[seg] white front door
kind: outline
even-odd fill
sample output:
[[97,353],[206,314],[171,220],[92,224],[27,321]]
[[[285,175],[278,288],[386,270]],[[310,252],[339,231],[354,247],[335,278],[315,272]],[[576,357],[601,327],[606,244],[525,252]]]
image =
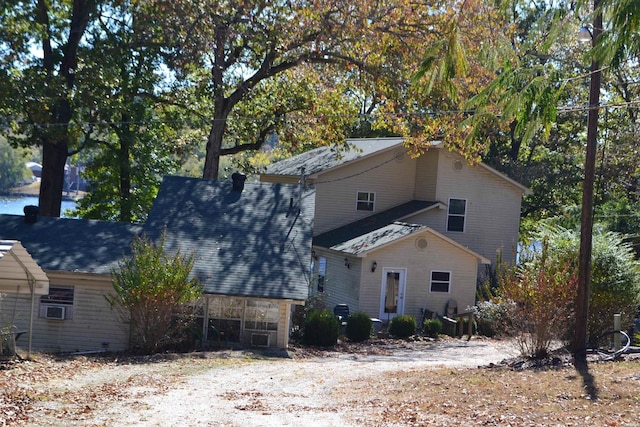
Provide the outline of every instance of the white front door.
[[382,276],[382,286],[380,306],[380,320],[385,321],[390,320],[397,315],[402,315],[404,311],[405,281],[406,271],[405,269],[398,269],[384,268]]

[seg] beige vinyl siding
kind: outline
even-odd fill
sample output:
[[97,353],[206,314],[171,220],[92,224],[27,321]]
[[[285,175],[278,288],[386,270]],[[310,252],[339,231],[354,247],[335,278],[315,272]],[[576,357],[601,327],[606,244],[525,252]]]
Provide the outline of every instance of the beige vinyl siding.
[[[377,270],[373,273],[367,268],[363,269],[360,293],[360,310],[364,311],[372,317],[378,317],[380,313],[380,302],[384,268],[406,269],[406,282],[404,304],[404,314],[414,316],[418,321],[421,317],[421,309],[425,307],[431,311],[443,314],[447,300],[453,298],[458,302],[459,311],[475,304],[478,259],[471,254],[427,232],[400,241],[368,254],[366,259],[363,263],[365,267],[370,266],[373,261],[377,261]],[[449,293],[431,293],[429,289],[432,270],[451,271],[451,284]],[[421,236],[429,241],[426,249],[418,249],[416,242]],[[379,319],[386,323],[388,319]]]
[[[511,262],[515,260],[515,249],[517,244],[522,193],[521,189],[493,174],[482,167],[469,165],[464,159],[457,155],[444,151],[440,153],[437,199],[446,204],[450,198],[466,199],[465,232],[446,232],[447,210],[440,211],[442,223],[434,224],[431,220],[428,225],[492,261],[495,262],[497,250],[502,251],[504,261]],[[456,162],[462,162],[462,169],[455,168]]]
[[[394,151],[386,151],[321,174],[315,182],[316,194],[315,207],[314,236],[406,202],[413,199],[415,178],[415,168],[416,162],[406,154],[398,159],[394,159]],[[375,211],[356,211],[356,198],[357,192],[375,192]]]
[[[324,250],[315,247],[316,256],[326,258],[326,272],[323,296],[324,303],[328,309],[333,310],[333,307],[338,304],[348,304],[351,312],[357,311],[359,305],[358,300],[359,290],[360,272],[362,268],[362,263],[361,259],[351,256],[347,257],[350,261],[350,268],[346,268],[344,260],[346,255]],[[317,286],[314,285],[313,293],[317,293]],[[316,262],[314,274],[317,274],[317,262]]]
[[[120,351],[126,349],[128,344],[128,335],[126,326],[120,320],[116,312],[112,310],[103,295],[112,291],[111,279],[109,276],[85,274],[59,273],[47,271],[50,281],[50,286],[73,286],[74,290],[73,319],[53,320],[40,317],[40,296],[36,297],[34,306],[32,348],[34,350],[48,352],[72,352],[95,351],[105,349],[102,343],[108,343],[108,351]],[[16,295],[7,295],[0,303],[3,321],[10,320],[15,303],[16,318],[13,323],[21,330],[28,331],[31,302],[30,295],[21,295],[16,299]],[[17,343],[20,348],[27,348],[28,337],[25,333]]]
[[415,181],[415,199],[420,200],[433,201],[437,200],[436,194],[438,177],[439,159],[439,154],[442,149],[434,148],[421,155],[416,161],[417,163]]

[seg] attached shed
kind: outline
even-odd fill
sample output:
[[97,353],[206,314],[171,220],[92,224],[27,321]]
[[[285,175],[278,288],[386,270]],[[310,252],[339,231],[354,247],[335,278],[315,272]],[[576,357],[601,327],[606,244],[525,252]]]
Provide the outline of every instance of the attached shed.
[[[26,222],[24,215],[0,215],[0,239],[13,239],[19,241],[48,278],[47,288],[36,288],[35,299],[24,290],[26,286],[17,290],[16,286],[2,289],[6,296],[0,302],[0,317],[10,317],[14,325],[21,330],[27,330],[32,322],[33,329],[29,336],[34,350],[50,352],[86,352],[106,350],[120,351],[128,348],[128,327],[111,308],[104,296],[113,292],[111,272],[122,258],[129,253],[132,240],[143,232],[140,225],[101,221],[43,217],[35,217]],[[17,343],[19,347],[25,347],[22,337]],[[5,262],[6,254],[0,262]]]
[[[31,352],[33,323],[33,308],[35,305],[36,296],[45,295],[49,294],[49,278],[18,240],[0,240],[0,293],[11,293],[17,295],[30,295],[31,315],[29,319],[28,330],[28,351]],[[8,316],[2,312],[2,325],[8,324],[13,327],[16,314],[15,311]]]

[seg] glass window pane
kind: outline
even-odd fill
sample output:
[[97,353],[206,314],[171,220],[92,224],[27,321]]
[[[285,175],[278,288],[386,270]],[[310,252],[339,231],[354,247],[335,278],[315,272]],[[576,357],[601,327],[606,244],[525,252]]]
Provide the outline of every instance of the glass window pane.
[[457,199],[450,199],[449,204],[449,214],[465,215],[466,202],[465,200]]

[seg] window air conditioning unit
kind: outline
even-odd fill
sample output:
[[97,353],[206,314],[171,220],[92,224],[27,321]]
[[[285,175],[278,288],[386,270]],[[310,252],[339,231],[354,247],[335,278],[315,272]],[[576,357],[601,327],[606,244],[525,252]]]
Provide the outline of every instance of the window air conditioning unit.
[[254,333],[252,334],[251,335],[251,345],[257,347],[269,347],[270,341],[270,335],[268,334],[264,334]]
[[64,320],[65,318],[65,307],[59,306],[47,306],[46,309],[45,318],[49,319]]

